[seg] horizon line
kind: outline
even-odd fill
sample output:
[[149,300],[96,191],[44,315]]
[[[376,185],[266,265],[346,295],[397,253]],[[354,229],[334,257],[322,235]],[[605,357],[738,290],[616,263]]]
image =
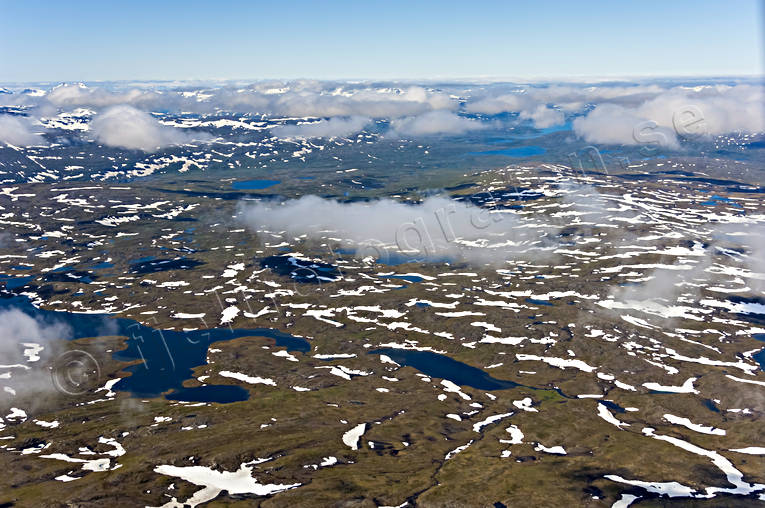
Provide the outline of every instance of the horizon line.
[[595,75],[567,75],[563,76],[547,75],[525,76],[499,76],[487,75],[461,76],[403,77],[399,78],[389,77],[320,78],[306,77],[266,77],[212,78],[178,78],[166,79],[144,78],[116,79],[80,79],[68,80],[64,79],[13,81],[0,81],[0,85],[10,86],[36,84],[45,85],[116,83],[210,83],[264,82],[271,81],[291,82],[306,81],[360,83],[382,82],[399,83],[415,83],[500,84],[504,83],[515,84],[552,82],[561,83],[591,83],[621,81],[660,80],[701,79],[715,80],[724,79],[765,79],[765,72],[761,73],[721,74],[680,74],[676,75],[662,74],[610,75],[605,74]]

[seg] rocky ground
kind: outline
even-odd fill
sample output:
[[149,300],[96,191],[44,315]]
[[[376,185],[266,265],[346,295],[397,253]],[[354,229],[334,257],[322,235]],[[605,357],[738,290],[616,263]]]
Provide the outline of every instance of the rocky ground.
[[[304,183],[241,194],[207,181],[194,186],[168,182],[88,185],[44,183],[0,187],[0,221],[4,234],[0,259],[9,295],[23,295],[47,311],[110,313],[157,329],[270,328],[309,340],[310,352],[290,351],[258,335],[214,342],[183,386],[237,385],[249,391],[249,400],[228,403],[175,401],[131,396],[115,380],[129,375],[113,353],[127,347],[131,338],[111,335],[45,343],[39,360],[30,352],[21,364],[0,367],[3,412],[0,459],[7,473],[0,482],[0,501],[19,506],[160,505],[367,506],[665,506],[748,506],[765,500],[765,449],[762,444],[765,385],[758,335],[765,332],[764,272],[757,270],[757,239],[765,220],[760,188],[699,171],[691,159],[643,162],[616,174],[572,170],[560,165],[530,164],[472,173],[453,172],[437,184],[455,198],[480,206],[494,217],[512,217],[530,233],[511,257],[478,263],[469,253],[484,245],[458,245],[466,255],[446,262],[424,262],[415,256],[400,264],[383,264],[353,253],[335,231],[303,236],[254,227],[238,219],[244,194],[298,196]],[[70,395],[23,384],[26,376],[45,371],[67,349],[87,351],[97,360],[101,372],[84,393]],[[502,385],[479,388],[448,380],[465,366],[475,367]],[[421,196],[402,187],[374,190],[370,197],[392,196],[415,203]],[[303,280],[311,263],[327,263],[331,275],[318,284]],[[263,261],[275,255],[296,267],[280,271]],[[416,351],[433,353],[424,364],[406,365]],[[348,202],[364,195],[331,192]]]

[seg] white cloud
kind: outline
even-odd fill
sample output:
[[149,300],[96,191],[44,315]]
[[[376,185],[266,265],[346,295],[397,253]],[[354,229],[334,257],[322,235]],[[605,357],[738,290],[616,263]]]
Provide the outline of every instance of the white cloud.
[[532,120],[534,127],[538,129],[542,129],[563,124],[565,121],[565,115],[560,111],[540,104],[537,108],[531,111],[522,111],[519,116],[523,119],[528,119]]
[[19,350],[19,345],[24,342],[45,343],[55,340],[67,340],[71,335],[71,329],[64,323],[45,323],[32,317],[18,309],[0,310],[0,321],[3,325],[0,329],[0,351],[4,357],[5,355],[15,356],[10,352]]
[[607,85],[593,86],[576,86],[564,84],[542,87],[532,87],[527,90],[528,95],[537,102],[546,103],[554,103],[560,105],[574,103],[597,103],[605,101],[627,105],[632,104],[638,104],[665,91],[665,88],[655,85],[642,85],[620,86]]
[[[528,90],[520,90],[515,93],[484,97],[473,102],[468,102],[465,107],[466,112],[492,115],[509,112],[518,112],[520,118],[532,120],[534,127],[540,129],[564,123],[565,117],[562,111],[549,107],[547,103],[551,97],[546,97],[536,91]],[[570,110],[571,102],[564,102],[564,109]],[[582,106],[577,104],[577,108]]]
[[[71,339],[71,328],[63,322],[47,322],[33,317],[18,309],[12,308],[0,311],[0,353],[0,357],[5,364],[23,364],[27,362],[23,352],[29,347],[24,345],[29,343],[41,345],[45,348],[50,348],[55,341]],[[47,375],[47,381],[51,380]],[[17,377],[15,373],[12,377]]]
[[765,131],[764,96],[763,87],[748,85],[732,86],[710,86],[694,88],[676,87],[638,105],[631,107],[608,104],[599,105],[585,117],[576,119],[574,123],[574,131],[588,142],[631,145],[655,142],[664,146],[679,147],[678,137],[714,136],[736,132],[756,133]]
[[137,104],[153,102],[159,99],[158,92],[133,89],[122,91],[111,91],[97,87],[90,87],[80,84],[63,84],[53,88],[44,98],[58,107],[89,107],[100,108],[124,104]]
[[441,92],[427,90],[417,86],[401,89],[393,87],[387,88],[377,88],[367,87],[360,89],[355,89],[348,86],[336,86],[331,90],[327,85],[317,85],[318,90],[299,90],[287,89],[284,93],[272,94],[268,113],[302,117],[361,116],[375,118],[390,118],[424,113],[429,111],[445,109],[457,109],[458,103]]
[[7,143],[16,146],[30,146],[43,144],[43,138],[33,132],[31,124],[29,120],[23,117],[19,117],[10,115],[0,115],[0,143]]
[[295,200],[240,205],[240,219],[254,231],[286,231],[292,235],[305,235],[318,239],[341,239],[341,243],[356,250],[360,257],[372,256],[383,259],[398,256],[413,260],[457,260],[478,263],[500,263],[512,258],[522,256],[527,250],[535,250],[535,256],[539,257],[539,248],[550,246],[544,235],[555,228],[543,226],[528,227],[521,217],[512,213],[491,214],[489,210],[443,197],[431,197],[418,204],[408,204],[388,199],[365,202],[342,203],[314,196],[305,196]]
[[715,239],[721,242],[724,247],[733,247],[737,250],[742,250],[746,252],[742,260],[753,274],[748,279],[748,285],[757,292],[765,292],[765,223],[753,223],[748,225],[731,224],[716,225],[712,232]]
[[435,88],[387,83],[356,83],[308,80],[264,81],[247,85],[227,83],[174,83],[171,89],[169,84],[160,89],[154,88],[155,84],[122,84],[103,86],[89,86],[82,84],[64,84],[54,87],[43,94],[33,96],[21,93],[4,94],[0,97],[1,105],[35,107],[46,116],[55,115],[56,111],[83,108],[98,110],[118,105],[129,105],[145,111],[180,111],[202,113],[224,112],[263,114],[274,116],[325,118],[339,116],[360,116],[374,118],[390,118],[415,115],[436,110],[457,110],[460,102],[448,94]]
[[354,116],[385,118],[415,115],[434,110],[456,110],[459,103],[445,93],[419,86],[399,87],[395,86],[297,80],[260,82],[244,87],[199,85],[192,87],[182,87],[172,90],[155,90],[143,88],[117,89],[87,86],[82,84],[64,84],[53,88],[44,96],[39,97],[17,94],[2,98],[9,104],[22,105],[35,105],[45,111],[83,107],[98,110],[117,105],[129,105],[145,111],[159,110],[210,113],[221,111],[244,113],[258,113],[277,116],[325,118],[339,116],[349,117]]
[[271,134],[281,139],[294,138],[302,139],[313,138],[323,138],[346,137],[362,130],[372,120],[364,117],[350,117],[348,118],[337,117],[310,123],[302,123],[295,125],[287,125],[271,128]]
[[[461,134],[485,124],[455,114],[464,100],[464,113],[493,115],[504,113],[518,113],[520,118],[532,121],[535,127],[544,128],[562,123],[567,114],[593,109],[584,120],[579,120],[577,133],[592,143],[641,144],[650,141],[668,146],[678,146],[681,136],[674,135],[677,111],[691,104],[703,113],[705,133],[716,135],[737,131],[758,132],[765,130],[763,110],[763,87],[753,80],[732,86],[711,84],[714,80],[692,87],[645,83],[618,86],[606,83],[594,85],[567,83],[553,85],[496,83],[490,84],[450,84],[426,86],[411,86],[398,83],[340,82],[305,80],[289,81],[266,81],[250,84],[218,83],[178,83],[158,89],[152,84],[111,85],[100,87],[71,84],[54,87],[44,95],[2,94],[3,104],[33,109],[38,116],[55,116],[59,111],[82,107],[99,111],[124,105],[143,111],[189,112],[211,114],[225,112],[297,118],[310,117],[328,119],[313,127],[292,131],[290,126],[274,132],[279,137],[343,136],[354,132],[356,118],[391,119],[392,135],[415,136],[433,134]],[[160,145],[175,141],[166,131],[160,138]],[[131,146],[153,149],[142,138]],[[655,122],[656,128],[647,128],[648,122]]]
[[10,391],[0,389],[0,406],[7,406],[9,402],[24,398],[25,408],[34,410],[40,401],[39,394],[52,391],[54,387],[51,377],[51,371],[43,364],[60,352],[62,342],[71,338],[72,334],[71,328],[66,323],[35,318],[18,309],[13,308],[0,311],[0,362],[7,365],[21,365],[28,368],[18,367],[7,369],[11,377],[0,380],[0,387],[8,387]]
[[390,136],[403,137],[414,136],[412,137],[443,134],[453,135],[460,134],[473,130],[483,129],[487,126],[479,121],[459,116],[449,111],[433,111],[417,116],[401,118],[392,120],[390,124],[391,129]]
[[525,112],[529,115],[540,106],[548,106],[552,104],[566,111],[576,111],[581,109],[587,104],[606,102],[618,103],[625,105],[636,105],[661,93],[666,89],[655,85],[617,86],[576,86],[563,84],[547,86],[516,86],[510,91],[492,87],[478,93],[467,102],[465,108],[466,112],[492,115],[509,112]]
[[677,87],[646,102],[637,108],[637,114],[655,122],[659,125],[671,128],[675,123],[683,121],[682,113],[692,113],[691,109],[695,108],[703,119],[705,131],[712,135],[717,135],[740,131],[753,133],[765,131],[765,87],[740,85],[732,87],[728,86],[705,87],[697,90]]
[[508,112],[518,112],[527,109],[533,108],[537,103],[535,100],[520,91],[515,93],[484,97],[474,101],[468,102],[465,106],[465,111],[469,113],[476,113],[493,115]]
[[749,264],[753,272],[761,275],[765,275],[765,225],[759,225],[754,231],[750,231],[751,238],[752,250],[749,256]]
[[[90,125],[91,130],[97,141],[109,146],[147,151],[151,152],[165,146],[183,144],[191,142],[196,136],[175,128],[164,126],[149,114],[127,105],[120,105],[108,109],[94,118]],[[197,134],[196,139],[208,139],[207,134]]]
[[589,143],[619,144],[628,145],[649,144],[673,147],[679,147],[675,133],[671,128],[663,127],[651,123],[644,117],[639,115],[633,110],[618,105],[606,104],[597,107],[586,116],[577,118],[573,121],[573,128],[575,133]]

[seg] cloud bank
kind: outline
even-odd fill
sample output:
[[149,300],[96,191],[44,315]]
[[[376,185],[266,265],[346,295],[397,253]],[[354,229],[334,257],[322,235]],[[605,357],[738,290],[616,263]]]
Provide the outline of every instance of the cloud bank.
[[128,105],[144,111],[182,111],[198,113],[214,113],[218,112],[266,114],[270,116],[309,117],[359,116],[375,118],[385,118],[416,115],[435,110],[456,110],[460,104],[455,99],[440,91],[419,86],[372,85],[367,83],[327,82],[308,80],[290,81],[264,81],[245,86],[217,85],[179,86],[171,89],[93,87],[80,84],[62,84],[41,95],[18,93],[2,97],[3,105],[33,106],[46,110],[85,108],[100,110],[119,105]]
[[[123,105],[110,108],[96,117],[90,124],[90,128],[97,141],[108,146],[151,152],[166,146],[184,144],[189,143],[195,139],[193,134],[160,124],[157,120],[150,115],[130,106]],[[196,139],[207,139],[206,133],[196,136]]]
[[304,196],[299,199],[280,202],[241,203],[238,218],[254,231],[286,232],[291,235],[306,235],[313,239],[339,239],[344,246],[355,249],[358,257],[372,256],[383,261],[395,257],[413,261],[442,261],[446,260],[497,264],[534,250],[539,255],[539,249],[546,248],[545,234],[554,231],[543,227],[527,227],[520,217],[513,213],[493,213],[488,210],[444,197],[430,197],[418,204],[407,204],[388,199],[365,202],[343,203],[314,196]]
[[369,118],[356,116],[347,118],[337,117],[310,123],[303,123],[295,125],[286,125],[272,128],[271,133],[276,137],[282,139],[296,139],[325,138],[346,137],[362,130],[372,120]]
[[563,124],[565,121],[565,116],[562,112],[544,105],[539,105],[537,108],[531,111],[522,111],[519,116],[523,119],[531,119],[534,127],[538,129],[543,129]]
[[97,109],[124,104],[128,104],[137,107],[151,107],[162,101],[162,94],[152,90],[146,90],[132,89],[124,91],[111,91],[98,87],[90,87],[80,84],[62,84],[52,89],[45,98],[49,102],[57,106],[69,108],[76,107],[88,107]]
[[574,132],[588,143],[635,145],[642,144],[647,145],[651,144],[674,148],[678,148],[679,144],[675,133],[671,127],[661,126],[647,119],[636,111],[617,105],[607,104],[597,107],[585,117],[576,118],[573,123]]
[[[590,143],[635,145],[650,144],[677,148],[684,139],[740,132],[765,132],[762,83],[752,80],[741,80],[736,84],[709,79],[696,80],[698,86],[677,86],[678,82],[668,80],[627,85],[610,83],[582,84],[447,83],[416,86],[393,82],[347,82],[304,80],[283,81],[275,80],[247,84],[233,83],[111,84],[96,86],[66,83],[47,90],[19,91],[0,95],[0,105],[21,108],[33,115],[49,118],[81,107],[94,111],[96,120],[115,108],[129,107],[145,113],[239,114],[279,118],[322,118],[315,126],[275,128],[274,135],[279,138],[299,138],[347,136],[360,129],[361,119],[389,120],[391,137],[410,137],[442,134],[459,135],[491,124],[485,118],[473,119],[464,115],[495,115],[516,112],[519,119],[541,129],[563,124],[567,117],[575,117],[574,134]],[[150,149],[179,142],[178,138],[167,131],[159,133],[145,125],[123,135],[103,134],[104,142],[119,146]],[[29,143],[32,139],[23,128],[0,128],[0,135]],[[506,125],[514,119],[492,120]],[[142,124],[152,123],[144,116]]]
[[20,358],[21,354],[14,353],[20,350],[19,345],[24,342],[47,343],[54,340],[68,339],[71,334],[71,329],[64,323],[46,323],[32,317],[18,309],[8,309],[0,312],[0,321],[3,325],[0,329],[0,354],[5,358]]
[[397,119],[392,120],[390,124],[391,130],[388,136],[395,137],[412,137],[447,134],[448,135],[454,135],[463,134],[470,131],[483,129],[488,127],[479,121],[459,116],[451,112],[445,111],[433,111],[422,115]]
[[737,132],[754,133],[765,131],[765,95],[763,87],[747,85],[730,86],[702,87],[695,89],[676,87],[634,107],[609,104],[599,105],[586,116],[576,119],[573,126],[575,133],[589,142],[596,143],[633,145],[642,144],[656,144],[675,148],[679,146],[679,140],[686,138],[700,138]]
[[279,94],[274,94],[266,107],[268,113],[302,117],[361,116],[376,118],[388,118],[421,114],[429,111],[457,109],[458,103],[442,93],[416,86],[405,89],[385,88],[353,90],[347,90],[343,87],[339,87],[334,90],[322,90],[318,84],[319,89],[289,91]]
[[4,377],[0,382],[4,389],[0,393],[0,404],[8,403],[15,397],[41,392],[50,392],[53,388],[50,372],[37,364],[41,356],[49,355],[57,349],[55,342],[71,338],[71,330],[68,325],[58,322],[47,322],[33,318],[19,309],[0,310],[0,356],[3,364],[15,366],[7,370],[11,377]]
[[748,285],[757,292],[765,292],[765,222],[745,225],[732,224],[715,225],[712,231],[712,237],[725,247],[733,249],[737,252],[742,252],[741,261],[751,273],[747,278]]
[[751,246],[751,250],[747,259],[748,266],[757,278],[750,279],[750,283],[754,289],[761,292],[765,292],[765,225],[760,224],[754,231],[749,231],[749,242]]
[[22,147],[44,144],[41,136],[33,132],[30,121],[24,117],[20,117],[11,115],[0,115],[0,143],[5,143],[16,146],[24,146]]

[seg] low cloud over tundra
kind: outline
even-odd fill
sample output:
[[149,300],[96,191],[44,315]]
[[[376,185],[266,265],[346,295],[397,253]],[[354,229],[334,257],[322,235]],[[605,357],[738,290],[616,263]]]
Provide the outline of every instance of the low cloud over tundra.
[[390,136],[395,137],[412,137],[445,134],[450,135],[462,134],[474,130],[485,129],[486,125],[476,120],[463,117],[447,111],[434,111],[417,116],[401,118],[392,120],[390,125],[391,129]]
[[351,117],[347,118],[337,117],[316,122],[306,123],[300,123],[296,125],[286,125],[272,128],[271,133],[275,136],[282,139],[288,139],[293,138],[298,139],[346,137],[361,131],[370,122],[370,118],[360,117]]
[[585,117],[577,118],[574,122],[574,132],[588,142],[597,143],[633,145],[650,143],[677,148],[681,139],[714,136],[736,132],[753,133],[765,131],[765,116],[762,111],[765,106],[765,90],[762,86],[739,85],[694,88],[676,87],[634,107],[628,107],[612,104],[599,105]]
[[[762,84],[752,79],[728,80],[705,79],[678,87],[678,81],[662,80],[627,85],[600,82],[548,84],[493,83],[487,84],[450,83],[419,85],[391,82],[349,82],[302,80],[273,80],[250,83],[229,82],[68,84],[38,89],[17,88],[0,95],[0,107],[17,108],[32,117],[47,120],[43,123],[51,129],[62,123],[49,121],[61,113],[79,111],[81,116],[94,115],[93,130],[100,142],[113,146],[151,151],[161,147],[190,141],[189,132],[165,129],[154,120],[159,115],[172,118],[179,113],[224,116],[245,115],[245,120],[296,118],[306,121],[324,119],[317,122],[272,128],[275,137],[299,139],[348,136],[363,129],[367,121],[384,120],[389,122],[388,138],[408,138],[435,135],[458,135],[484,128],[508,129],[523,121],[541,129],[562,125],[572,117],[574,135],[590,144],[657,145],[678,149],[686,138],[701,139],[738,132],[756,133],[765,131]],[[24,147],[40,141],[35,128],[0,115],[0,141]],[[225,127],[225,122],[205,127]]]
[[204,140],[209,138],[208,134],[201,133],[196,136],[192,134],[175,128],[162,125],[151,115],[130,106],[121,105],[113,107],[98,115],[91,123],[90,128],[97,141],[109,146],[146,151],[151,152],[166,146],[189,143],[194,140]]
[[714,239],[724,247],[742,252],[740,260],[745,264],[747,271],[743,273],[748,285],[757,292],[765,292],[765,223],[760,222],[755,224],[732,224],[716,225],[712,232]]
[[519,116],[523,119],[530,119],[536,129],[543,129],[563,124],[565,120],[565,116],[562,112],[544,105],[539,105],[536,109],[529,111],[522,111]]
[[597,107],[586,116],[577,118],[573,122],[574,132],[588,143],[619,144],[629,145],[646,144],[655,144],[678,149],[679,145],[675,133],[671,127],[661,126],[651,122],[634,110],[617,105],[607,104]]
[[68,325],[58,322],[47,322],[37,319],[17,308],[0,311],[0,357],[5,365],[10,365],[8,376],[0,380],[0,384],[3,388],[0,394],[0,405],[6,404],[14,397],[53,390],[50,372],[39,365],[40,357],[48,357],[58,349],[56,342],[71,338],[71,330]]
[[264,81],[242,86],[219,82],[197,83],[179,83],[174,87],[133,86],[118,83],[107,86],[90,86],[82,84],[64,84],[32,93],[20,91],[0,97],[0,105],[34,107],[49,114],[56,110],[71,110],[75,108],[85,108],[97,110],[119,105],[128,105],[144,111],[183,111],[199,113],[212,113],[219,112],[265,114],[271,116],[310,117],[359,116],[377,118],[387,118],[416,115],[435,110],[457,110],[459,102],[442,91],[420,86],[384,84],[329,82],[309,80],[290,81]]
[[0,115],[0,143],[6,143],[11,145],[24,147],[44,144],[42,137],[34,132],[31,123],[27,118],[9,115]]
[[21,359],[22,343],[31,343],[45,344],[51,341],[68,339],[71,334],[71,330],[67,325],[56,322],[47,323],[33,317],[18,309],[0,310],[0,321],[3,325],[0,329],[0,354],[5,358]]
[[444,197],[430,197],[417,204],[408,204],[388,199],[363,202],[344,203],[315,196],[305,196],[299,199],[280,202],[242,203],[239,209],[239,218],[254,231],[286,232],[291,235],[306,235],[313,239],[339,239],[344,246],[355,249],[359,257],[371,256],[382,261],[398,256],[413,261],[421,260],[438,261],[449,260],[497,264],[534,250],[536,254],[551,244],[547,237],[554,229],[541,226],[528,226],[515,212],[495,212]]

